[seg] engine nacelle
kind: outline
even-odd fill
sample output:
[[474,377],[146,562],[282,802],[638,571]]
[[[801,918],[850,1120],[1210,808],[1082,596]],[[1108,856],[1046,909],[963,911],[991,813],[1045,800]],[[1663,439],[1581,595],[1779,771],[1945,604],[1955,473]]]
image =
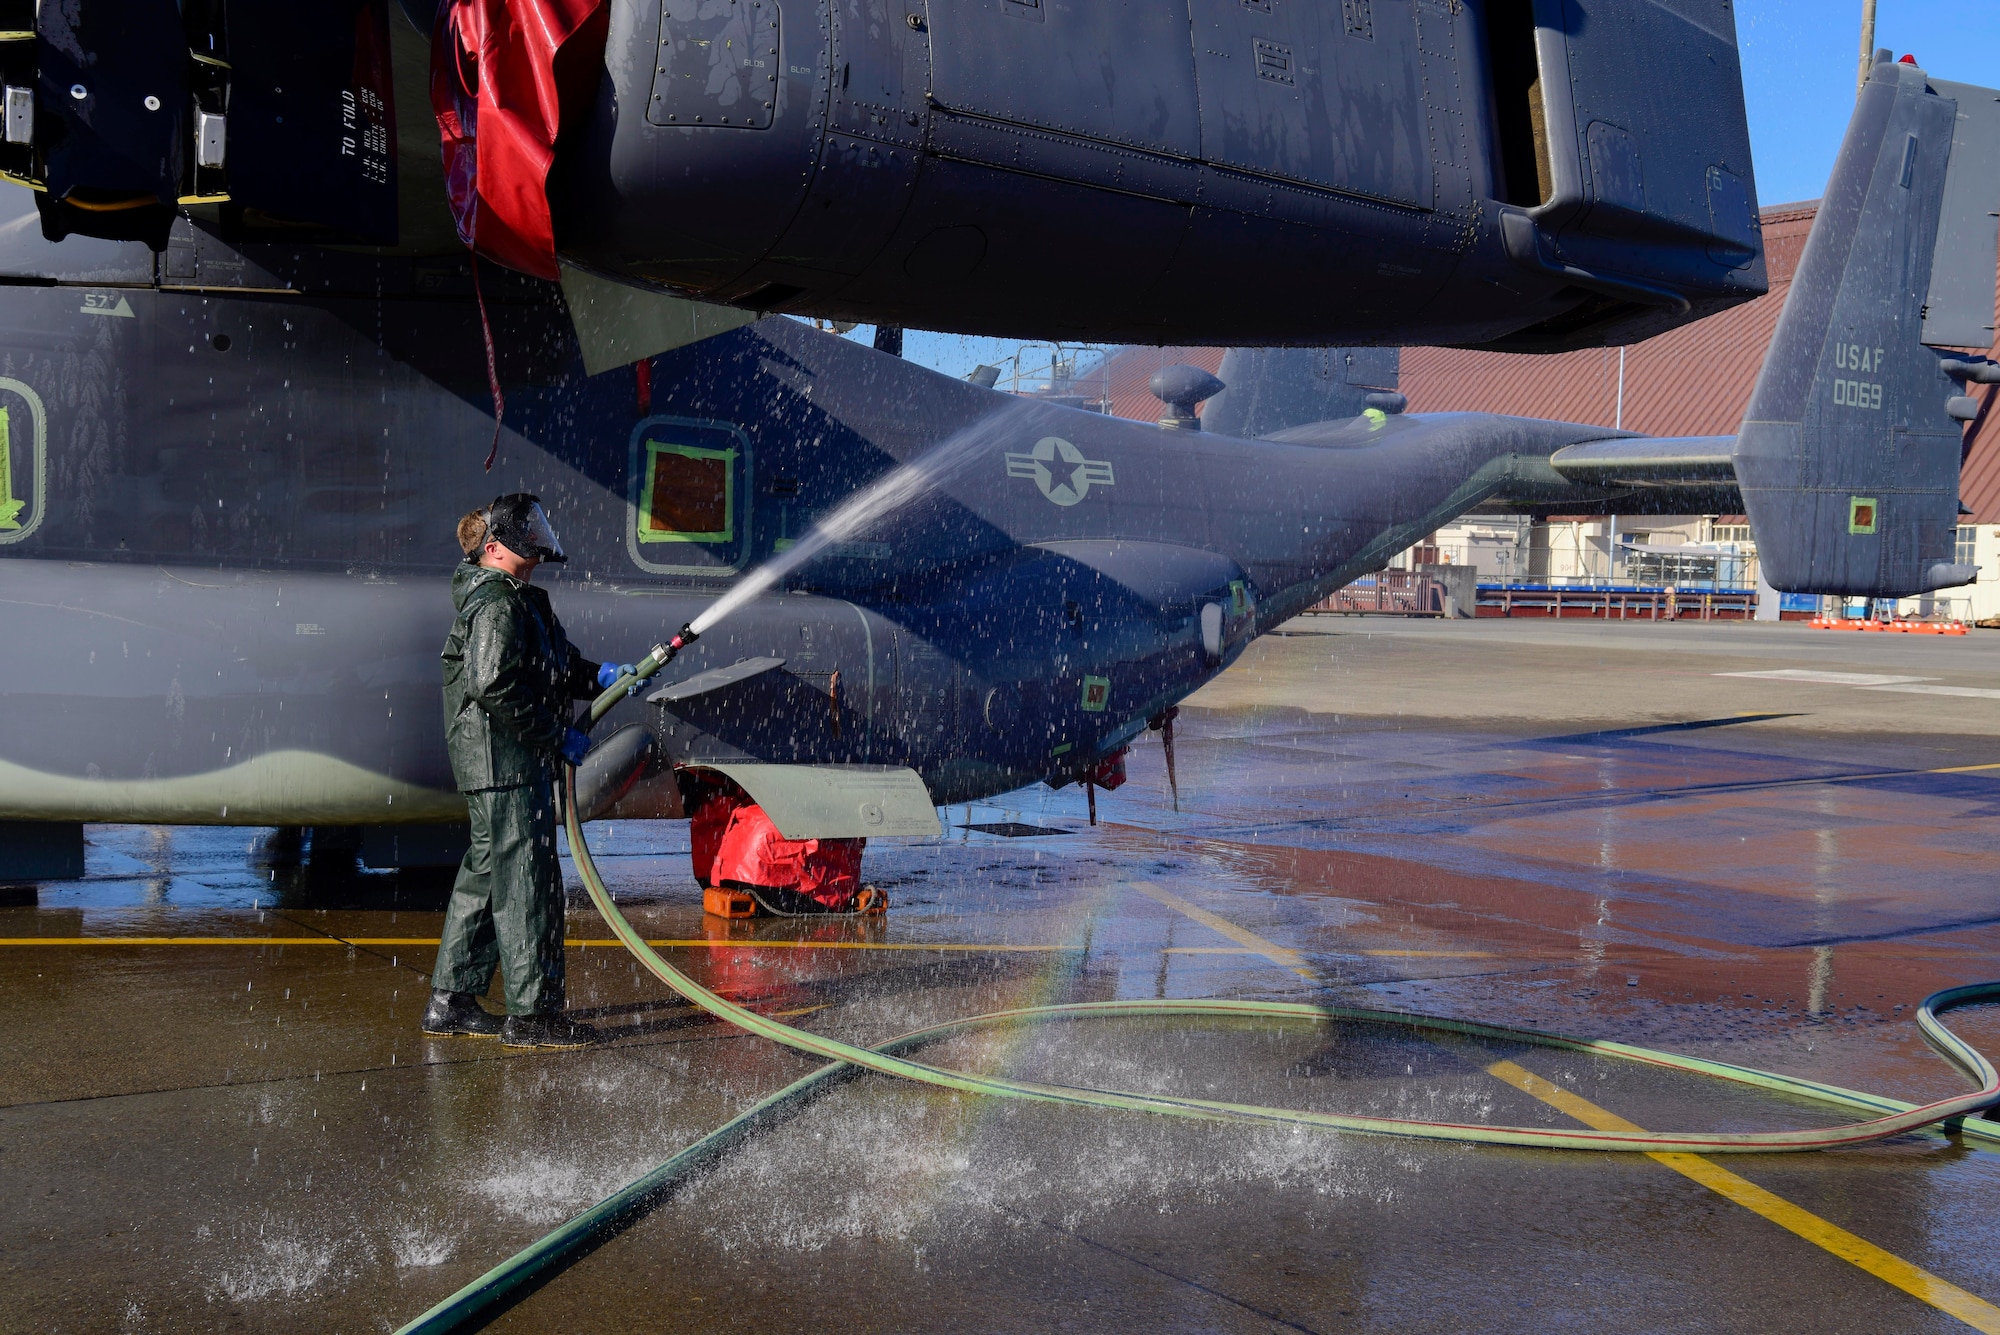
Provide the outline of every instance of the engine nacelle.
[[632,0],[612,11],[604,81],[591,122],[564,136],[550,190],[560,251],[588,268],[751,309],[1022,336],[1237,343],[1445,343],[1541,350],[1630,341],[1754,296],[1765,288],[1733,20],[1727,4],[1599,0],[1584,23],[1575,0],[1192,1],[1129,0]]

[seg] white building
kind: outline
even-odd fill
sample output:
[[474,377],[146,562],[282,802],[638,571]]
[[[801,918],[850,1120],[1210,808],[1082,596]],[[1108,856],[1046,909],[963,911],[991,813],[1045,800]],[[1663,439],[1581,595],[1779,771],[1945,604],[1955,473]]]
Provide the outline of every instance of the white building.
[[1969,621],[2000,617],[2000,524],[1965,524],[1958,527],[1954,562],[1979,565],[1979,575],[1974,584],[1939,590],[1927,597],[1899,600],[1897,614],[1908,616],[1945,616]]
[[1431,538],[1401,554],[1391,565],[1405,569],[1428,563],[1475,566],[1481,584],[1618,585],[1736,588],[1755,588],[1757,572],[1754,543],[1741,516],[1558,516],[1539,523],[1522,516],[1474,515],[1439,529]]

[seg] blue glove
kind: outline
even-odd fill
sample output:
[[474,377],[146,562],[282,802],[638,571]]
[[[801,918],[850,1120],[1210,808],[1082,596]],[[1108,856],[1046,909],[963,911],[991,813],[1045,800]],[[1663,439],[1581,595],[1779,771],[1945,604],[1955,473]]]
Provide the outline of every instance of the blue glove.
[[596,684],[600,690],[608,689],[618,681],[621,676],[636,676],[636,667],[632,664],[615,664],[606,663],[601,666],[597,675]]
[[589,749],[591,744],[587,735],[581,731],[572,728],[567,730],[565,737],[561,745],[561,754],[570,765],[580,765]]

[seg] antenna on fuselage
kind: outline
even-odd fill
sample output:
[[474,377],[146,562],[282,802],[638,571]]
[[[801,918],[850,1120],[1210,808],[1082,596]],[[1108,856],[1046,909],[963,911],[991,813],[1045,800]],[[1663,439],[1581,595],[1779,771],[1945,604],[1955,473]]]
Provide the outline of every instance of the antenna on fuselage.
[[1159,425],[1171,429],[1202,430],[1196,407],[1227,388],[1225,383],[1200,367],[1186,364],[1176,364],[1156,371],[1149,381],[1149,390],[1162,401],[1168,411],[1159,420]]

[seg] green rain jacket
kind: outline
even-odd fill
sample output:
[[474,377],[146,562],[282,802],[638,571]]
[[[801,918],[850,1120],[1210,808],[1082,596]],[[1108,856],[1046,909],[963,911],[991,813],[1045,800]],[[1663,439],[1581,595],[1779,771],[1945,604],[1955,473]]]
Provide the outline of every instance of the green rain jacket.
[[544,590],[492,568],[461,564],[451,585],[458,614],[442,652],[445,720],[450,761],[461,792],[550,782],[570,718],[570,702],[595,695],[598,666],[571,646]]

